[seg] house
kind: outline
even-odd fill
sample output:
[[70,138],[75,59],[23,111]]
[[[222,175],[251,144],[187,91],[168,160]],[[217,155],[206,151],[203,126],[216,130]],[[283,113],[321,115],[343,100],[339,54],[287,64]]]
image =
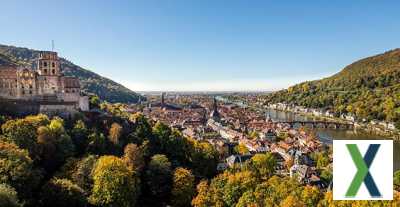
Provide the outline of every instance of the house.
[[242,164],[253,157],[253,155],[232,155],[227,158],[226,157],[226,162],[229,167],[233,167],[236,164],[240,164],[241,167],[242,165]]

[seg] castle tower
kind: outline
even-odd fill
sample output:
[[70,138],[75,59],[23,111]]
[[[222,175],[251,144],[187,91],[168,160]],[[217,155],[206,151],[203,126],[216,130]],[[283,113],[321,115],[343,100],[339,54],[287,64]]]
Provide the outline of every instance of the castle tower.
[[61,87],[60,78],[61,74],[60,67],[60,62],[57,53],[55,52],[46,51],[42,51],[39,55],[36,65],[37,65],[37,70],[41,78],[39,86],[39,93],[42,94],[55,94],[61,91]]
[[60,74],[60,64],[57,53],[56,52],[44,51],[42,52],[40,52],[37,62],[38,71],[40,75],[51,76],[59,76]]

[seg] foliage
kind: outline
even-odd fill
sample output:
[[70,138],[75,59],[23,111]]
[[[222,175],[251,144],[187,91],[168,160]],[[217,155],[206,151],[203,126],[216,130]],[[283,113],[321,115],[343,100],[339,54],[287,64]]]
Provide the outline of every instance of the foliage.
[[320,80],[304,82],[293,86],[286,90],[282,90],[274,93],[263,96],[266,103],[273,103],[282,102],[294,104],[311,108],[319,108],[330,109],[338,116],[343,113],[349,113],[355,115],[357,119],[362,120],[362,119],[371,120],[375,119],[395,122],[399,123],[400,115],[400,78],[400,49],[396,49],[385,53],[363,59],[351,64],[338,73],[330,77]]
[[0,184],[0,206],[5,207],[22,207],[22,205],[19,201],[17,194],[17,193],[14,188],[6,184]]
[[129,144],[125,146],[123,159],[127,166],[133,170],[139,173],[143,170],[145,163],[143,151],[143,149],[139,147],[135,144],[129,143],[131,144]]
[[15,144],[6,142],[0,141],[0,183],[4,183],[9,185],[13,187],[20,193],[22,197],[27,198],[31,196],[32,190],[37,186],[40,176],[37,170],[33,167],[33,162],[29,156],[27,151],[19,148]]
[[90,197],[90,201],[93,205],[110,206],[118,206],[125,207],[136,206],[137,198],[140,192],[139,181],[134,172],[126,166],[122,159],[114,156],[102,156],[98,161],[94,170],[93,175],[94,184],[93,187],[92,194]]
[[42,201],[41,201],[43,206],[48,207],[56,206],[59,207],[68,207],[72,206],[77,207],[84,207],[87,205],[87,201],[83,191],[80,187],[73,183],[69,180],[65,179],[52,179],[45,185],[43,187],[41,195]]
[[194,187],[195,178],[190,170],[183,168],[176,168],[173,177],[173,186],[171,194],[172,196],[172,202],[173,206],[179,207],[180,206],[184,207],[185,206],[189,206],[194,195],[195,191],[195,185]]
[[71,131],[71,138],[76,149],[77,154],[81,155],[82,154],[84,153],[87,147],[89,141],[88,139],[89,131],[86,126],[86,124],[81,120],[77,120],[72,130]]
[[50,123],[46,126],[40,126],[37,131],[37,137],[38,149],[40,157],[40,163],[46,170],[50,172],[54,171],[57,167],[61,166],[64,161],[69,157],[73,155],[75,150],[74,145],[70,137],[66,132],[64,128],[64,123],[62,119],[56,117],[52,119]]
[[235,146],[234,151],[238,154],[244,155],[249,154],[249,149],[245,146],[247,145],[241,144],[237,144],[239,145]]
[[171,171],[171,164],[168,159],[165,155],[155,154],[151,159],[150,163],[148,164],[148,168],[145,175],[147,187],[152,195],[157,198],[164,199],[168,197],[171,189],[172,178],[170,177],[172,176]]
[[393,182],[395,187],[399,192],[400,190],[400,170],[399,170],[395,172],[394,175]]

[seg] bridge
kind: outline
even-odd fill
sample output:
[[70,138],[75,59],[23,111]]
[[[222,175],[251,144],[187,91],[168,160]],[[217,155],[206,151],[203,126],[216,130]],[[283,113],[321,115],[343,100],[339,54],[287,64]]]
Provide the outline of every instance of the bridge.
[[354,123],[346,122],[340,122],[322,121],[277,121],[273,123],[289,124],[291,128],[298,126],[301,126],[313,128],[321,128],[340,129],[353,129],[354,127]]

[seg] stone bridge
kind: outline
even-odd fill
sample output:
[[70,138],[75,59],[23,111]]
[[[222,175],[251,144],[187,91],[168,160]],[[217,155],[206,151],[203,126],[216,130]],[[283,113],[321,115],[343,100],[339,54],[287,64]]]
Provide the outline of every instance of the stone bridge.
[[303,126],[313,128],[321,128],[340,129],[352,129],[354,128],[354,124],[349,122],[340,122],[322,121],[277,121],[273,123],[289,124],[292,128],[296,126]]

